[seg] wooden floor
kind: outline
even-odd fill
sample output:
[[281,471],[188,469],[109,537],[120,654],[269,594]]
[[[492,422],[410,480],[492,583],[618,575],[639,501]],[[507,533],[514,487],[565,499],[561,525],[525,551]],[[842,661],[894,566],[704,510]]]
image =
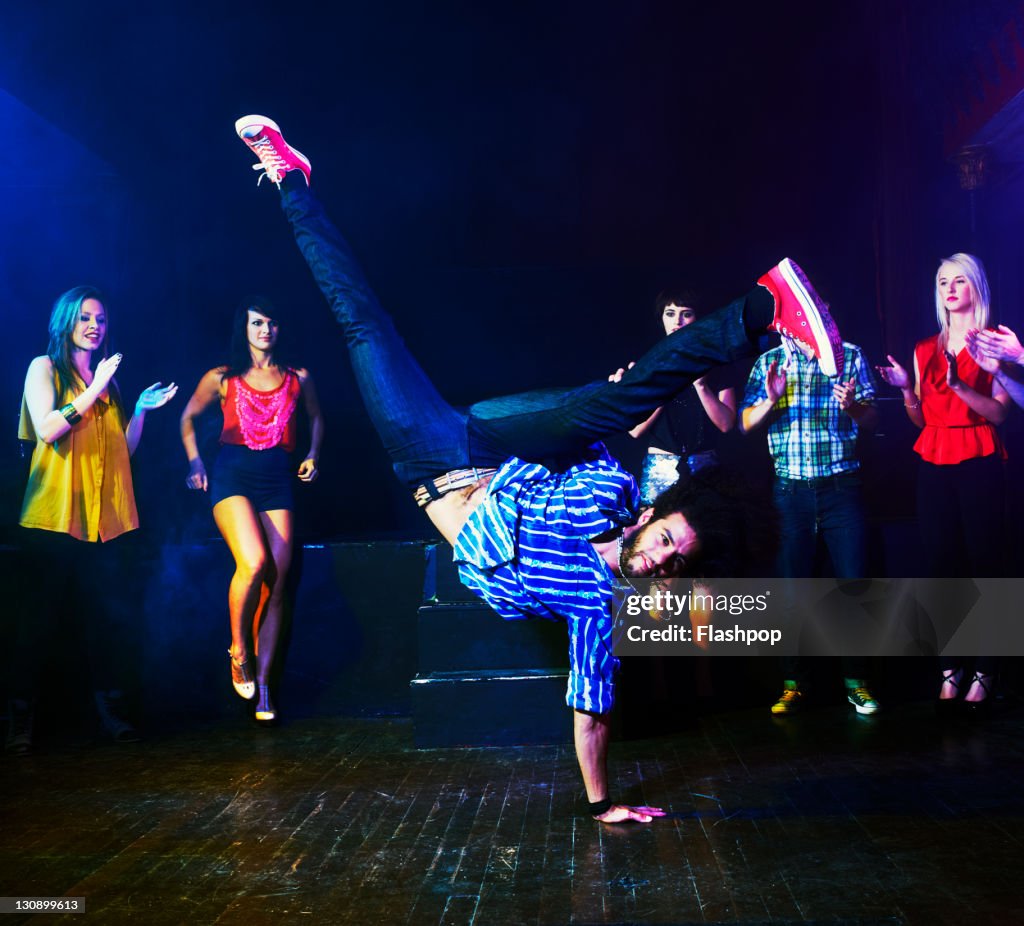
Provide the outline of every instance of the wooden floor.
[[[927,703],[908,703],[875,718],[860,718],[836,705],[780,722],[760,710],[709,715],[686,733],[616,744],[613,755],[614,793],[629,801],[663,805],[671,815],[649,826],[601,826],[582,814],[576,763],[568,746],[414,751],[408,719],[306,719],[268,731],[229,721],[208,729],[158,734],[134,747],[51,739],[35,756],[1,761],[0,896],[84,895],[86,915],[45,915],[32,922],[183,924],[588,924],[659,923],[1024,924],[1024,711],[1010,709],[981,727],[938,727]],[[31,921],[12,913],[0,925]]]

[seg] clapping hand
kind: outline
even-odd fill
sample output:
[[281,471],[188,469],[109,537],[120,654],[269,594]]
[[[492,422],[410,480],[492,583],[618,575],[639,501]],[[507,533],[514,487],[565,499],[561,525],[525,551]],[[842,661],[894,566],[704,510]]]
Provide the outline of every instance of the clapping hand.
[[766,394],[773,404],[779,400],[785,393],[787,380],[787,376],[784,370],[780,370],[777,361],[773,360],[769,365],[766,372],[765,383]]
[[847,381],[839,381],[833,385],[833,396],[839,404],[841,410],[848,411],[855,402],[856,382],[855,377]]
[[949,387],[953,388],[961,383],[958,371],[958,366],[956,356],[948,350],[944,350],[943,352],[948,364],[946,376],[946,382]]
[[982,333],[977,329],[970,329],[965,336],[966,349],[979,368],[992,375],[996,374],[1000,368],[1000,360],[992,353],[983,347],[979,337]]
[[906,369],[901,366],[891,355],[887,355],[890,366],[877,366],[876,369],[883,380],[888,384],[900,389],[906,389],[910,384],[909,374]]
[[[1004,325],[1000,325],[994,330],[990,329],[984,330],[972,329],[968,331],[967,338],[968,347],[975,345],[977,350],[982,356],[999,361],[1003,361],[1011,363],[1024,364],[1024,350],[1016,334],[1009,328]],[[970,354],[978,361],[973,349]]]
[[99,361],[93,375],[92,387],[96,390],[96,395],[102,394],[106,389],[113,377],[123,357],[122,353],[116,353]]
[[135,407],[136,413],[144,412],[161,407],[172,399],[177,391],[177,385],[172,383],[165,387],[158,381],[146,389],[140,394]]

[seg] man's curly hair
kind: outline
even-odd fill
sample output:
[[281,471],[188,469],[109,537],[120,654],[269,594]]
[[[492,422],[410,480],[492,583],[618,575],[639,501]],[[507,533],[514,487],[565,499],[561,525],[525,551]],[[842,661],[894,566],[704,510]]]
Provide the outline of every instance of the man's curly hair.
[[733,473],[723,466],[717,466],[689,475],[684,473],[678,482],[660,494],[653,504],[652,521],[677,512],[682,514],[696,533],[699,543],[697,555],[687,558],[687,573],[693,577],[720,578],[744,575],[753,564],[764,562],[771,556],[777,544],[778,530],[774,510],[770,503],[758,497]]

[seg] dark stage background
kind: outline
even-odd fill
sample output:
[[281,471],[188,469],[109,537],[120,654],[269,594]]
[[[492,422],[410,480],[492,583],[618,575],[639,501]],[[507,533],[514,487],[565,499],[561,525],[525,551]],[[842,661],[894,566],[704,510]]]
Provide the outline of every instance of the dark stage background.
[[[625,802],[665,805],[671,818],[651,827],[596,827],[585,816],[576,761],[567,740],[564,682],[532,656],[541,621],[505,625],[482,607],[421,591],[456,589],[447,548],[431,549],[432,528],[391,474],[352,381],[340,334],[293,243],[272,186],[258,186],[233,121],[248,112],[269,115],[313,162],[313,184],[429,374],[453,403],[606,376],[663,335],[651,309],[658,289],[683,281],[716,303],[741,293],[785,254],[803,264],[849,338],[879,364],[889,351],[908,364],[914,341],[935,331],[933,280],[940,257],[962,250],[980,254],[990,272],[996,317],[1024,335],[1024,0],[780,0],[772,3],[616,2],[276,2],[43,0],[4,4],[0,21],[0,328],[7,341],[0,379],[0,698],[5,697],[13,628],[49,590],[31,584],[15,546],[26,467],[15,434],[27,364],[45,350],[48,313],[57,294],[85,281],[103,289],[127,401],[156,379],[180,384],[175,402],[150,416],[133,466],[143,525],[129,548],[116,645],[131,658],[128,713],[144,722],[146,744],[100,749],[72,600],[41,680],[34,755],[3,760],[0,893],[85,896],[97,923],[507,922],[1021,923],[1021,779],[1020,660],[1005,660],[996,714],[987,726],[936,727],[928,703],[938,685],[932,660],[889,659],[871,670],[885,709],[880,724],[850,711],[835,663],[819,660],[817,710],[779,722],[767,712],[780,680],[774,659],[625,660],[610,791]],[[267,292],[286,313],[285,335],[318,384],[328,430],[317,484],[298,487],[294,612],[277,669],[282,728],[254,732],[228,682],[226,593],[232,562],[203,498],[187,492],[177,418],[201,374],[224,360],[233,306],[250,292]],[[873,574],[914,575],[914,437],[896,392],[883,389],[882,428],[864,447]],[[1022,412],[1006,423],[1014,574],[1020,571]],[[956,152],[984,144],[985,184],[962,189]],[[762,433],[737,444],[752,479],[768,472]],[[219,416],[202,422],[204,459],[215,453]],[[619,437],[613,446],[635,464],[644,448]],[[417,748],[531,742],[517,749]]]
[[[205,501],[187,493],[176,419],[201,373],[224,358],[231,308],[247,292],[267,292],[288,312],[287,337],[319,383],[328,428],[320,483],[300,493],[299,529],[303,540],[427,534],[429,528],[391,475],[351,381],[340,337],[292,242],[271,188],[256,188],[250,155],[233,134],[233,119],[250,111],[270,115],[312,160],[314,186],[354,245],[385,305],[444,394],[459,403],[536,386],[580,382],[603,375],[637,355],[660,334],[649,306],[662,285],[685,280],[716,302],[743,291],[770,265],[787,253],[802,263],[832,306],[846,334],[879,362],[888,349],[907,363],[913,341],[933,331],[932,278],[939,257],[957,250],[975,251],[988,262],[998,319],[1021,328],[1021,133],[1009,137],[986,189],[964,193],[945,147],[947,122],[979,83],[977,56],[1022,11],[1020,2],[797,2],[757,5],[669,3],[439,4],[391,3],[292,8],[261,2],[211,4],[188,1],[172,5],[49,3],[8,8],[0,38],[0,117],[5,128],[0,276],[7,358],[0,380],[3,527],[16,521],[25,470],[14,439],[22,378],[30,358],[44,350],[47,312],[59,291],[88,280],[107,292],[112,344],[126,355],[118,378],[129,399],[154,380],[177,381],[182,391],[170,407],[150,416],[135,469],[147,543],[192,541],[215,534]],[[868,456],[875,515],[908,517],[913,454],[901,409],[894,407]],[[212,455],[218,421],[206,420],[206,457]],[[763,437],[754,437],[750,453],[763,454]]]

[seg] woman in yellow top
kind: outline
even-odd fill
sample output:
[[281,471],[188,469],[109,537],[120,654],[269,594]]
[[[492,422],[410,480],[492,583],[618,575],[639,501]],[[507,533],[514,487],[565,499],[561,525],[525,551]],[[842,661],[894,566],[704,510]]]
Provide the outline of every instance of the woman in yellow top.
[[45,580],[46,595],[33,601],[33,611],[20,623],[8,748],[23,753],[31,748],[31,708],[37,669],[44,656],[56,615],[48,603],[67,599],[55,585],[74,584],[77,617],[82,620],[97,708],[104,726],[117,741],[138,739],[134,729],[119,714],[116,669],[111,663],[112,640],[105,602],[120,582],[117,571],[120,549],[109,542],[139,526],[129,459],[141,439],[146,412],[168,403],[178,387],[157,383],[144,390],[136,402],[133,415],[127,420],[114,377],[123,355],[107,355],[107,313],[97,289],[81,285],[59,296],[50,315],[48,353],[31,361],[26,377],[19,437],[35,442],[20,520],[24,544]]

